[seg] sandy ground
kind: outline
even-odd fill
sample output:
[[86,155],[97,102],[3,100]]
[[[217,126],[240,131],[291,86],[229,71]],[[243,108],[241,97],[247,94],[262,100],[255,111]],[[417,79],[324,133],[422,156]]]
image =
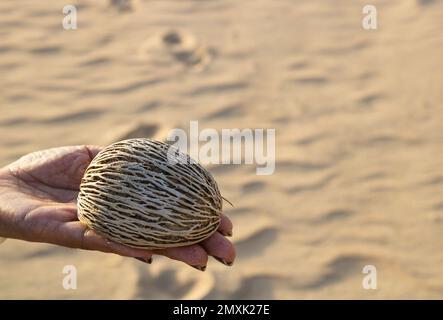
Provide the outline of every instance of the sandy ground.
[[[78,30],[65,32],[62,27],[62,5],[60,1],[2,0],[0,6],[0,165],[4,165],[29,152],[54,146],[80,144],[107,144],[124,138],[143,136],[163,139],[171,128],[188,128],[190,120],[198,120],[201,128],[276,128],[277,169],[274,175],[257,177],[252,166],[215,166],[211,168],[225,197],[236,205],[225,210],[235,223],[234,238],[238,251],[237,263],[229,269],[211,259],[205,274],[181,264],[158,257],[151,266],[116,256],[9,240],[0,247],[0,298],[144,298],[217,298],[309,299],[322,298],[443,298],[443,140],[443,62],[443,5],[442,1],[408,0],[374,1],[379,13],[379,29],[365,32],[361,26],[363,1],[285,0],[222,0],[130,1],[131,10],[124,10],[107,1],[74,1],[78,9]],[[62,287],[63,265],[74,264],[78,270],[78,290],[65,291]],[[369,264],[376,266],[378,273],[378,290],[362,289],[362,267]],[[164,37],[173,31],[181,40],[182,55],[173,50]]]

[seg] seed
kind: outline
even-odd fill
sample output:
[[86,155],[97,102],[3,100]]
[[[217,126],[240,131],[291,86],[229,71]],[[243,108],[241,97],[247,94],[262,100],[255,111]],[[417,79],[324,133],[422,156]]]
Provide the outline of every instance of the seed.
[[222,210],[222,198],[216,182],[210,173],[184,153],[179,152],[177,148],[164,143],[146,139],[131,139],[115,143],[105,148],[95,157],[86,170],[81,182],[78,200],[78,218],[89,227],[109,240],[135,248],[156,249],[189,245],[197,243],[207,238],[217,230]]

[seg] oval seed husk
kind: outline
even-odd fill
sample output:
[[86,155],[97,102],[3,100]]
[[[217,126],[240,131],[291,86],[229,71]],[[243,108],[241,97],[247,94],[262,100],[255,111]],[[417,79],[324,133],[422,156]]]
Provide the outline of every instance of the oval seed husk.
[[173,146],[160,142],[147,139],[130,139],[115,143],[105,148],[95,157],[86,170],[81,182],[78,200],[78,218],[89,227],[109,240],[135,248],[154,249],[191,245],[206,239],[217,230],[222,210],[222,198],[216,182],[210,173],[198,163],[193,162],[189,156],[180,152]]

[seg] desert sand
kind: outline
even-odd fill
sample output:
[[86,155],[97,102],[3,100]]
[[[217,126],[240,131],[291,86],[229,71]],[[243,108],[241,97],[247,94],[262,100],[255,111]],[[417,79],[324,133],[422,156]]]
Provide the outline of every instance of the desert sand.
[[[276,172],[270,176],[257,176],[252,165],[216,165],[208,167],[218,181],[222,194],[235,205],[224,209],[234,223],[234,239],[239,255],[230,269],[211,259],[205,273],[156,255],[152,266],[114,255],[76,250],[9,239],[0,246],[0,298],[103,299],[320,299],[443,298],[443,62],[443,2],[411,0],[371,1],[378,9],[378,30],[363,30],[361,23],[365,1],[283,0],[239,0],[113,1],[77,0],[78,30],[63,30],[61,1],[2,0],[0,6],[0,167],[27,153],[61,145],[94,144],[105,145],[128,137],[149,137],[162,140],[172,128],[188,128],[190,120],[198,120],[202,128],[276,128]],[[78,272],[78,290],[62,289],[64,265],[76,265]],[[377,267],[377,290],[364,290],[362,269],[366,264]]]

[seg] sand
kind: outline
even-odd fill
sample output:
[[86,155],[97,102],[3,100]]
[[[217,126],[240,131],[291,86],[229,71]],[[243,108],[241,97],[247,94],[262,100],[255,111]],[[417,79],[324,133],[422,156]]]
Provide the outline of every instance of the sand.
[[[129,258],[7,239],[0,247],[0,298],[209,299],[235,298],[248,299],[443,298],[443,161],[443,89],[443,35],[443,2],[410,0],[372,1],[378,10],[378,30],[366,31],[361,27],[363,1],[281,0],[78,1],[78,30],[62,30],[62,6],[60,1],[0,1],[0,166],[5,165],[28,152],[61,145],[106,144],[125,138],[143,136],[163,140],[171,128],[188,128],[190,120],[197,120],[202,128],[276,128],[276,174],[257,177],[254,166],[210,166],[225,197],[236,206],[225,208],[235,225],[233,240],[238,248],[238,259],[231,269],[211,260],[204,274],[178,262],[156,256],[151,267]],[[78,271],[78,290],[63,290],[63,266],[74,265]],[[367,290],[362,287],[362,267],[373,264],[377,269],[377,290]],[[169,45],[179,36],[180,48]]]

